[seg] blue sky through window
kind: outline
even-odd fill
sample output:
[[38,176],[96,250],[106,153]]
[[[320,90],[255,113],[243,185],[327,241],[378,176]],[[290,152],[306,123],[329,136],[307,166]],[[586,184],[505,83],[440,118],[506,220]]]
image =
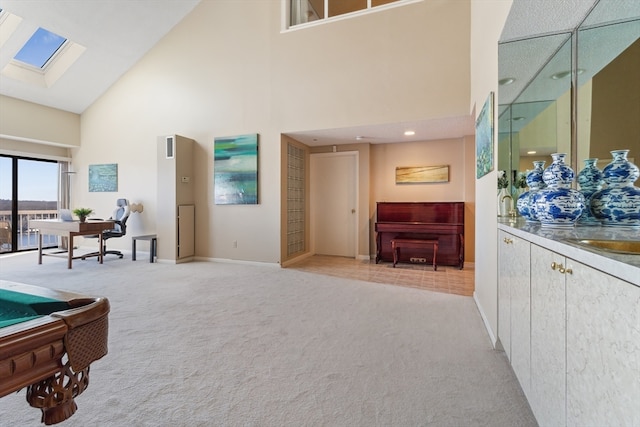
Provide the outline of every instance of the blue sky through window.
[[16,55],[14,59],[20,61],[38,68],[42,68],[61,46],[67,40],[64,38],[43,28],[39,28]]

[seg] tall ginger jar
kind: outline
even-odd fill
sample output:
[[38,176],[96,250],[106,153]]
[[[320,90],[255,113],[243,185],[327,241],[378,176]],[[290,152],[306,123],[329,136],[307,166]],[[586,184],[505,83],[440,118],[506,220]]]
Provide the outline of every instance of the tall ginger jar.
[[591,199],[592,212],[596,218],[602,221],[602,225],[606,226],[629,227],[640,227],[640,189],[633,185],[640,175],[639,168],[627,159],[629,150],[615,150],[611,152],[614,160],[603,169],[603,178],[607,187],[594,193]]
[[585,166],[578,175],[578,179],[579,189],[585,198],[585,202],[586,206],[582,214],[578,220],[578,225],[589,226],[599,226],[601,221],[593,215],[591,208],[591,199],[594,193],[601,190],[604,182],[603,179],[603,173],[597,167],[597,158],[584,159]]
[[554,153],[552,156],[553,161],[549,167],[544,170],[543,179],[547,187],[539,191],[537,196],[534,201],[535,209],[535,214],[543,227],[573,227],[585,208],[585,198],[580,192],[570,187],[575,175],[573,170],[565,163],[566,153]]
[[546,187],[546,185],[543,180],[543,177],[545,161],[533,161],[534,169],[528,172],[526,176],[526,180],[529,190],[523,193],[518,197],[516,205],[519,212],[526,220],[528,222],[538,222],[535,210],[534,200],[540,190]]

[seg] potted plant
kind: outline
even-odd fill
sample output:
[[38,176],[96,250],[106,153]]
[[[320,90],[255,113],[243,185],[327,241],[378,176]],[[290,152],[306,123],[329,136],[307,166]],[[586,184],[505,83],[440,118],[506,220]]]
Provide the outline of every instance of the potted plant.
[[88,216],[94,212],[91,208],[77,208],[73,210],[73,212],[80,220],[80,222],[85,222],[87,217]]

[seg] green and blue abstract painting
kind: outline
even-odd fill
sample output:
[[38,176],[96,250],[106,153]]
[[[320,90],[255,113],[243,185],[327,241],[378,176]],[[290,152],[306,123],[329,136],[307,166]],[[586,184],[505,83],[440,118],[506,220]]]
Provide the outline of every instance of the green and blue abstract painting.
[[215,204],[219,205],[232,204],[258,204],[258,134],[250,134],[230,137],[214,138],[214,178]]

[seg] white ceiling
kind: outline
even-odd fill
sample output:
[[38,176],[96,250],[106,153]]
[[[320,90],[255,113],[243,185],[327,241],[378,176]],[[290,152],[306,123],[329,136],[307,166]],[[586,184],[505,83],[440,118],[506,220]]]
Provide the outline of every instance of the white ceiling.
[[[637,39],[639,34],[640,0],[570,0],[554,3],[554,14],[544,13],[549,4],[548,0],[527,0],[526,4],[521,1],[515,1],[502,34],[499,47],[499,79],[514,78],[514,83],[498,87],[499,129],[519,131],[562,95],[569,94],[571,89],[571,75],[556,80],[552,76],[573,69],[571,32],[578,28],[591,30],[578,32],[577,48],[579,74],[577,79],[578,86],[588,81]],[[520,145],[520,154],[524,155],[529,150],[537,150],[537,155],[550,154],[556,150],[555,141],[549,147]],[[503,114],[512,103],[512,116],[521,118],[518,122],[510,121],[509,114]],[[529,20],[530,13],[542,16],[547,19]],[[609,25],[613,23],[625,25]]]
[[[0,94],[80,114],[99,97],[201,1],[199,0],[138,0],[134,1],[106,0],[81,1],[75,0],[0,0],[0,7],[24,19],[21,26],[0,50],[0,70],[4,67],[38,27],[43,27],[88,48],[77,62],[51,88],[39,88],[0,75]],[[309,145],[336,145],[359,142],[382,143],[436,140],[462,137],[474,133],[474,119],[470,116],[430,118],[418,121],[290,133],[291,136]],[[574,0],[552,1],[554,7],[549,7],[551,0],[515,0],[502,35],[502,41],[524,38],[535,34],[550,33],[574,27],[585,16],[596,0]],[[404,130],[415,130],[415,136],[403,136]],[[638,0],[605,0],[615,2],[634,2]]]
[[0,71],[6,66],[39,26],[85,47],[86,51],[80,57],[51,87],[47,88],[32,85],[0,75],[0,94],[80,114],[97,99],[197,5],[201,0],[137,0],[133,1],[113,0],[0,0],[0,8],[22,18],[21,24],[0,49]]
[[[549,7],[551,0],[515,0],[512,7],[500,39],[499,58],[499,79],[510,77],[516,79],[515,83],[499,88],[500,104],[510,104],[526,88],[543,66],[548,65],[545,71],[548,75],[570,68],[570,63],[547,64],[548,59],[569,40],[569,33],[580,25],[594,25],[638,18],[640,14],[640,0],[573,0],[553,1],[553,8]],[[612,59],[607,54],[615,56],[620,53],[618,40],[604,40],[597,44],[597,51],[581,51],[581,67],[590,70],[592,75],[598,71]],[[567,91],[565,87],[553,88],[548,83],[545,88],[551,91],[548,95],[538,89],[539,99],[557,99],[558,90]],[[632,42],[637,35],[629,34],[624,37]],[[531,36],[546,36],[534,39]]]

